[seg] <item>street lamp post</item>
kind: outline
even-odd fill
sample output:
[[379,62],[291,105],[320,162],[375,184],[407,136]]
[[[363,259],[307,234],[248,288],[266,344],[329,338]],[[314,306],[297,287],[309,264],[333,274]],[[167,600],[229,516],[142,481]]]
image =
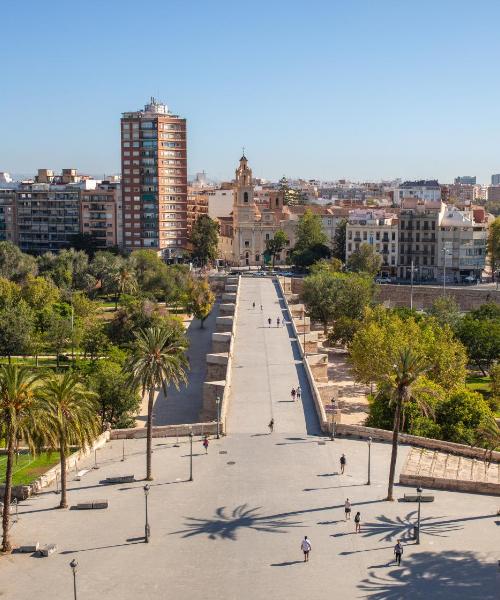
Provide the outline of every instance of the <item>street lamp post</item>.
[[422,491],[423,491],[421,487],[417,487],[417,492],[418,510],[417,525],[416,540],[416,544],[420,544],[420,534],[421,512],[421,499]]
[[219,439],[220,439],[220,403],[221,401],[219,396],[218,395],[216,399],[217,417],[217,429],[216,438]]
[[447,295],[446,294],[446,259],[449,254],[451,254],[449,249],[445,248],[442,248],[443,258],[443,296]]
[[371,435],[368,439],[368,472],[367,485],[371,485],[371,448],[372,438]]
[[125,460],[125,438],[123,439],[122,448],[122,457],[121,461],[124,462]]
[[336,403],[336,399],[334,396],[331,400],[332,408],[332,412],[331,414],[332,418],[331,437],[331,441],[335,441],[335,417]]
[[189,434],[190,440],[190,474],[189,481],[193,481],[193,434],[191,430]]
[[76,576],[78,564],[75,558],[70,562],[70,566],[72,570],[73,574],[73,576],[74,600],[77,600],[77,593],[76,580]]
[[303,316],[303,356],[305,362],[306,356],[306,334],[305,313],[305,309],[303,309],[302,318]]
[[99,467],[97,461],[97,453],[98,449],[95,449],[94,452],[94,464],[93,469],[95,470],[99,469]]
[[148,495],[150,490],[150,486],[151,485],[147,484],[143,487],[145,498],[145,543],[149,543],[150,535],[150,527],[148,517]]

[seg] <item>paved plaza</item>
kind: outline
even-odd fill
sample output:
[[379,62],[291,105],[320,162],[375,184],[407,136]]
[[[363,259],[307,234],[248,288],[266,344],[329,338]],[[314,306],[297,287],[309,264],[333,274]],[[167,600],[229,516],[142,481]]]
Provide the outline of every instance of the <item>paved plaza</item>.
[[[110,475],[131,474],[142,479],[145,468],[145,440],[125,440],[126,460],[122,462],[123,441],[113,441],[97,453],[99,468],[70,483],[69,504],[106,497],[111,503],[106,511],[57,511],[57,496],[52,489],[21,504],[19,520],[13,527],[14,543],[56,543],[59,551],[48,559],[16,554],[0,558],[0,598],[11,600],[72,599],[71,559],[78,560],[78,600],[155,598],[164,599],[228,600],[379,599],[492,599],[500,597],[500,534],[499,497],[433,491],[436,502],[422,505],[422,538],[419,546],[411,539],[417,504],[385,501],[390,445],[372,444],[372,485],[367,486],[367,442],[356,440],[329,441],[321,436],[290,327],[276,328],[275,323],[283,308],[272,280],[242,279],[235,352],[231,404],[227,424],[229,436],[211,442],[206,456],[198,438],[194,445],[194,481],[189,483],[189,444],[184,438],[176,448],[172,439],[154,439],[153,480],[149,497],[152,542],[144,544],[144,482],[103,487],[99,482]],[[355,535],[353,521],[345,521],[343,507],[347,497],[361,514],[363,531]],[[392,549],[397,538],[403,538],[404,554],[401,568],[392,563]],[[310,563],[303,564],[299,543],[305,534],[312,540]],[[290,389],[300,381],[303,391],[302,402],[291,402]],[[347,473],[338,475],[340,453],[347,454]],[[401,446],[398,464],[399,471],[410,449]],[[272,415],[276,422],[275,432],[269,435],[267,425]],[[396,498],[414,490],[396,486]],[[273,319],[273,327],[267,327],[268,315]]]

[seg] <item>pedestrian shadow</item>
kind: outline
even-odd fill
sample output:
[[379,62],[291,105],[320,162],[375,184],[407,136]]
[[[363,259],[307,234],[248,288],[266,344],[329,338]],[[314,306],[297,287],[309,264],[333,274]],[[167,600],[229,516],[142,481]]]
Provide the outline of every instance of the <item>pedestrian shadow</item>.
[[[391,600],[431,598],[438,600],[452,600],[456,598],[465,598],[469,600],[492,600],[498,597],[498,581],[493,563],[482,560],[473,551],[450,551],[443,552],[416,552],[407,560],[403,557],[403,565],[380,575],[372,571],[357,585],[364,597],[373,600]],[[385,565],[373,565],[372,569],[381,569]]]
[[270,566],[275,567],[283,567],[290,566],[298,564],[301,564],[305,561],[301,560],[295,560],[293,561],[287,561],[280,563],[274,563],[270,564]]
[[339,475],[339,473],[337,472],[334,472],[330,473],[318,474],[315,476],[320,477],[327,477]]

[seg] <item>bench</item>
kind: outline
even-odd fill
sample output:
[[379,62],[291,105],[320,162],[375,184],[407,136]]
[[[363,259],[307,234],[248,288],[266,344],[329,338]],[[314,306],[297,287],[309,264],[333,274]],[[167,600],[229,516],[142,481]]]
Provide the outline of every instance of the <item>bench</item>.
[[84,502],[78,503],[75,507],[76,510],[85,510],[100,509],[104,509],[108,508],[109,504],[108,500],[104,499],[98,499],[100,500],[95,500]]
[[56,552],[57,548],[56,544],[47,544],[38,550],[39,554],[39,555],[43,557],[47,557]]
[[[411,495],[405,494],[402,500],[405,502],[418,502],[419,500],[417,495]],[[420,502],[433,502],[434,500],[434,496],[428,495],[421,495],[420,498]]]
[[19,553],[33,553],[38,551],[39,549],[39,542],[34,543],[36,544],[28,545],[24,545],[19,547],[18,550]]
[[106,478],[102,483],[107,484],[115,484],[130,483],[135,482],[135,475],[121,475],[123,476],[118,476],[110,477]]

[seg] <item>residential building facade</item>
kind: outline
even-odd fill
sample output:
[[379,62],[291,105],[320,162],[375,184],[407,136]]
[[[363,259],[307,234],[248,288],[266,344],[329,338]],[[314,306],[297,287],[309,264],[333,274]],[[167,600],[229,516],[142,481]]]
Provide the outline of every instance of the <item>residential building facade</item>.
[[94,189],[81,189],[80,210],[81,233],[92,235],[99,250],[109,247],[123,246],[121,191],[118,183],[102,182]]
[[398,246],[398,220],[396,214],[384,210],[354,209],[349,214],[346,229],[346,260],[363,244],[369,244],[382,259],[380,272],[390,276],[397,276]]
[[181,255],[187,243],[187,161],[186,120],[169,112],[167,106],[151,98],[150,103],[146,104],[143,110],[122,113],[121,125],[122,196],[124,223],[124,244],[127,249],[132,250],[145,247],[153,249],[166,258],[174,258]]
[[441,188],[437,180],[420,180],[418,181],[407,181],[399,185],[394,191],[394,202],[396,206],[401,206],[404,200],[413,199],[436,202],[441,200]]

